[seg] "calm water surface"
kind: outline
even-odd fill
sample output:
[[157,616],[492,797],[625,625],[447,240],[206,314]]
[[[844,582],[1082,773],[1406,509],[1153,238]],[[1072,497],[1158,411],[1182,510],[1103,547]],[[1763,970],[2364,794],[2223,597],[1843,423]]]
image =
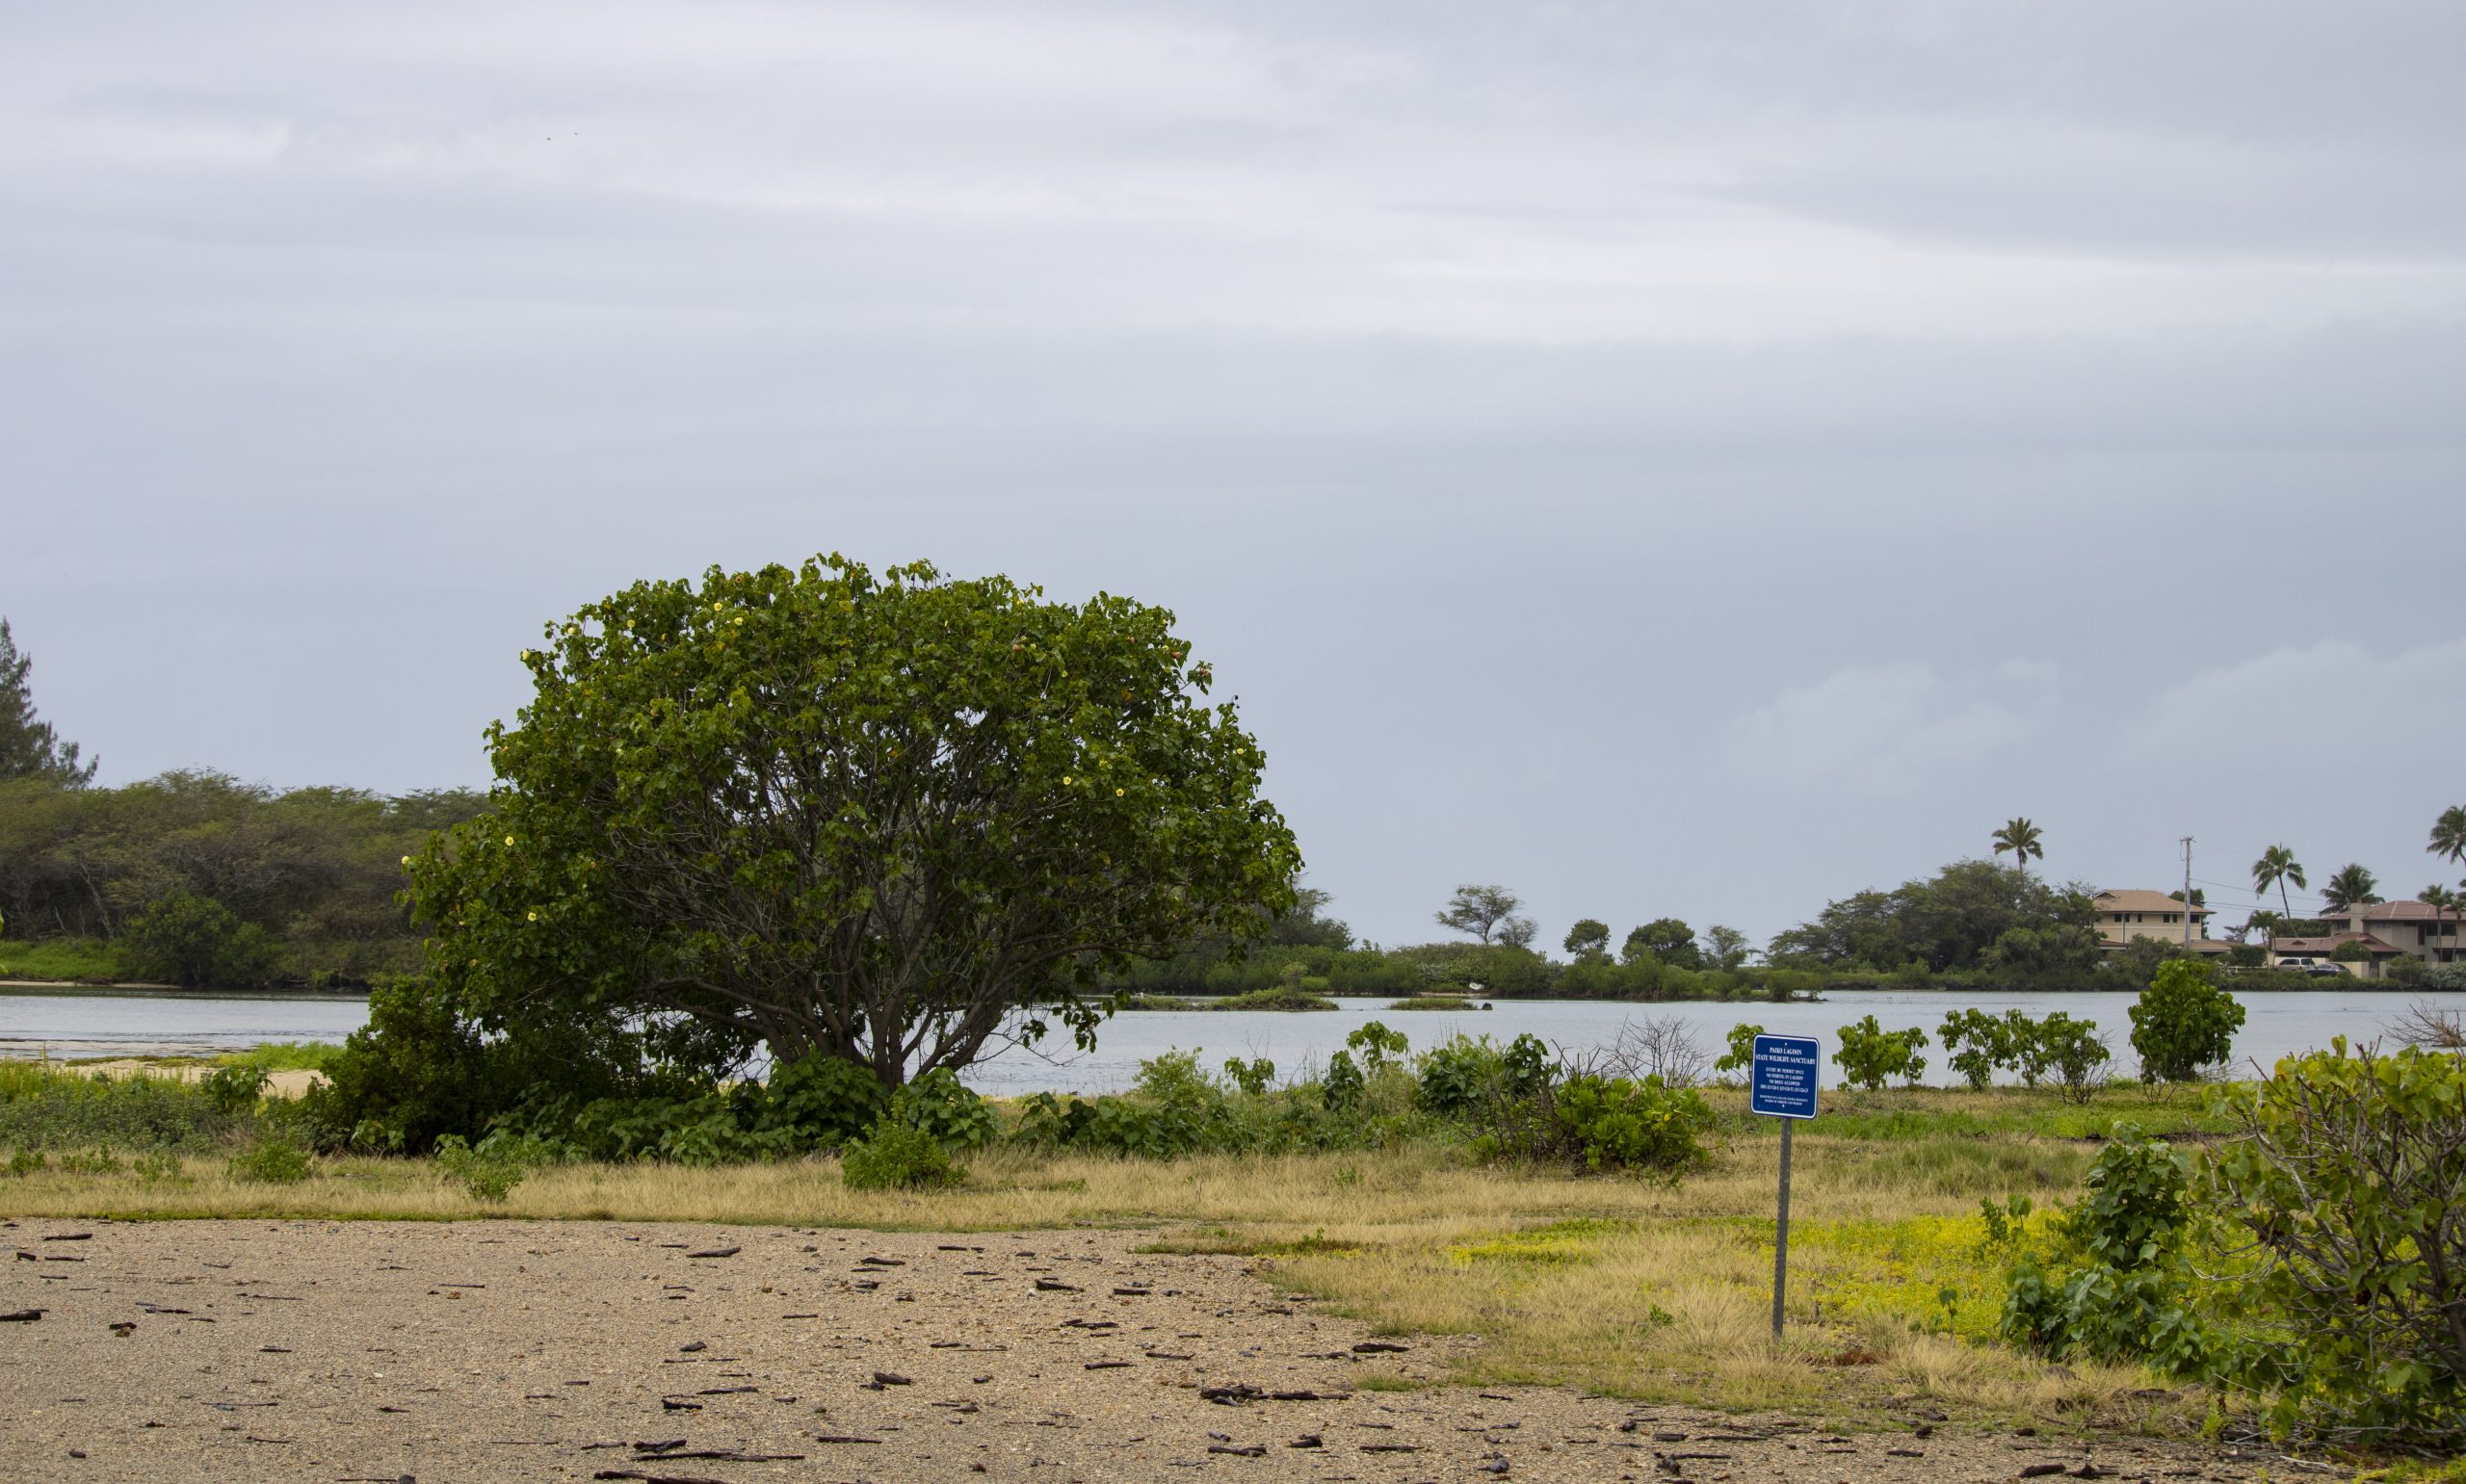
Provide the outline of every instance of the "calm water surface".
[[[1997,1013],[2011,1007],[2034,1016],[2058,1010],[2094,1021],[2109,1037],[2118,1073],[2131,1072],[2129,993],[1965,997],[1934,992],[1844,992],[1817,1003],[1502,1002],[1490,1012],[1390,1012],[1382,1000],[1348,1000],[1330,1013],[1128,1011],[1105,1023],[1095,1054],[1012,1050],[973,1070],[967,1080],[988,1094],[1014,1095],[1042,1090],[1114,1091],[1128,1085],[1140,1061],[1170,1049],[1196,1050],[1211,1070],[1228,1056],[1267,1057],[1287,1077],[1320,1064],[1361,1024],[1376,1018],[1407,1034],[1418,1051],[1458,1032],[1507,1039],[1528,1031],[1568,1051],[1610,1045],[1629,1020],[1675,1018],[1715,1054],[1732,1025],[1753,1021],[1771,1031],[1818,1035],[1829,1045],[1842,1026],[1873,1013],[1887,1029],[1915,1025],[1933,1034],[1946,1011],[1966,1005]],[[0,1056],[210,1054],[281,1040],[338,1042],[365,1022],[363,1000],[298,997],[214,997],[0,988]],[[2243,997],[2248,1019],[2235,1045],[2238,1069],[2326,1046],[2333,1035],[2369,1042],[2418,999],[2466,1014],[2466,993],[2415,996],[2349,989]],[[1954,1081],[1939,1047],[1928,1047],[1928,1081]]]

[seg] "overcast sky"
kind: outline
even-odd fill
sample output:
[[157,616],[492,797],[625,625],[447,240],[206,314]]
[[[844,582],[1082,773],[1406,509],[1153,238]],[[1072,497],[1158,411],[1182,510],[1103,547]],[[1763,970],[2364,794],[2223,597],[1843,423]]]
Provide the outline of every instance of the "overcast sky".
[[1576,916],[1732,923],[1761,940],[1840,895],[1979,852],[2009,815],[2041,823],[2052,875],[2123,887],[2176,884],[2179,836],[2197,836],[2194,874],[2239,921],[2254,856],[2284,841],[2320,878],[2360,859],[2398,896],[2454,873],[2422,851],[2432,817],[2466,796],[2466,8],[2435,3],[1389,4],[177,4],[0,0],[0,608],[36,659],[37,703],[118,783],[177,767],[388,790],[485,781],[480,729],[525,699],[517,654],[549,619],[630,581],[841,551],[1169,606],[1269,749],[1272,788],[1339,914],[1378,941],[1421,941],[1454,883],[1509,884],[1555,942]]

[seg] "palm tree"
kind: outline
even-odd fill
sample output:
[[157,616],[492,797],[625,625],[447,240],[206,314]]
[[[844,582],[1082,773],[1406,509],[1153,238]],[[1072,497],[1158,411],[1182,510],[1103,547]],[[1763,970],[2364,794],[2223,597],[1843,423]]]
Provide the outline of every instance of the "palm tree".
[[2440,926],[2443,916],[2466,908],[2466,899],[2443,885],[2435,884],[2419,893],[2418,899],[2434,909],[2434,938],[2441,937]]
[[2438,818],[2430,832],[2427,852],[2449,858],[2453,863],[2466,864],[2466,804],[2448,807]]
[[1998,857],[2008,850],[2015,855],[2017,868],[2025,877],[2028,862],[2033,856],[2042,860],[2041,830],[2025,817],[2015,817],[1992,835],[1993,854]]
[[2308,886],[2302,869],[2288,846],[2279,845],[2269,847],[2253,866],[2252,875],[2256,892],[2264,895],[2273,886],[2280,891],[2284,918],[2292,918],[2291,902],[2286,890],[2289,882],[2298,889]]
[[2276,929],[2284,920],[2281,915],[2263,908],[2252,912],[2239,936],[2242,941],[2248,943],[2251,935],[2256,930],[2262,933],[2264,946],[2275,933]]
[[2351,863],[2337,872],[2323,883],[2324,909],[2331,915],[2345,915],[2359,907],[2379,902],[2384,899],[2375,894],[2376,880],[2373,873],[2358,863]]

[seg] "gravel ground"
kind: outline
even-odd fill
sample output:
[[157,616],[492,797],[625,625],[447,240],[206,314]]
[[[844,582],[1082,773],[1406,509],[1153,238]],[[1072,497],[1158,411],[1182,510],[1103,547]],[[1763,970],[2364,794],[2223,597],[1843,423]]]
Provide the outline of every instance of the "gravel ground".
[[2257,1479],[2270,1461],[2127,1439],[2084,1442],[1966,1432],[1912,1413],[1909,1430],[1840,1436],[1781,1417],[1734,1418],[1597,1398],[1561,1388],[1380,1390],[1380,1380],[1433,1376],[1466,1340],[1385,1340],[1272,1289],[1242,1258],[1140,1255],[1135,1235],[1041,1232],[966,1237],[606,1223],[67,1222],[0,1223],[0,1477],[27,1480],[480,1480],[563,1478],[692,1481],[1009,1479],[1046,1484],[1202,1476],[1239,1480],[2003,1480],[2054,1474],[2156,1480]]

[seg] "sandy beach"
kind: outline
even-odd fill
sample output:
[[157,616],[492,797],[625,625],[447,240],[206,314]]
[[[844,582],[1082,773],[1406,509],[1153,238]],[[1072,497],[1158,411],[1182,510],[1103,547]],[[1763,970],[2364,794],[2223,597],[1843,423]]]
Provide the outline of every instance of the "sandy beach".
[[0,1314],[40,1313],[0,1323],[0,1452],[11,1477],[31,1480],[854,1480],[1229,1478],[1388,1481],[1433,1479],[1996,1480],[2041,1476],[2243,1480],[2273,1460],[2134,1438],[2078,1439],[1975,1430],[1913,1401],[1902,1427],[1837,1434],[1800,1418],[1718,1416],[1534,1387],[1474,1389],[1430,1383],[1472,1340],[1377,1336],[1276,1287],[1250,1258],[1141,1254],[1138,1234],[1038,1231],[965,1236],[577,1222],[111,1222],[24,1219],[0,1225]]

